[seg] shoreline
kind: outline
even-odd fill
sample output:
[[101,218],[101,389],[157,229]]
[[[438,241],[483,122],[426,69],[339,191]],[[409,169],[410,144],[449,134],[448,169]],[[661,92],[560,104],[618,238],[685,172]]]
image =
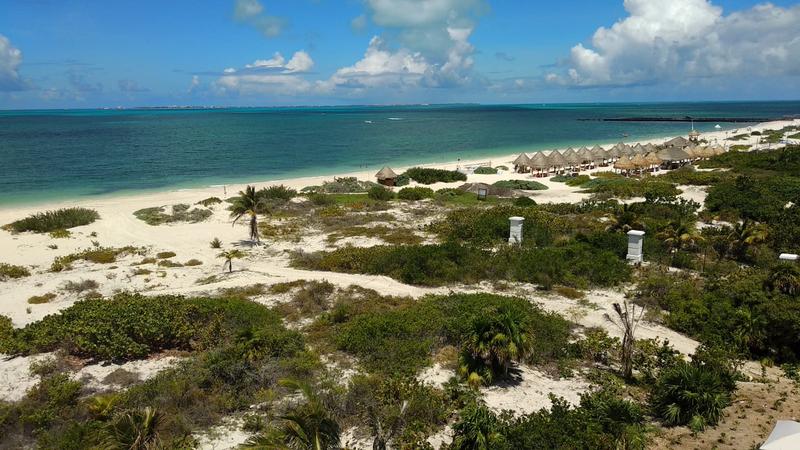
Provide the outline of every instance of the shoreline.
[[[0,204],[0,223],[8,223],[21,217],[10,219],[10,217],[48,209],[55,209],[73,206],[96,207],[108,207],[118,204],[141,204],[145,201],[151,202],[150,206],[160,206],[181,203],[195,203],[203,198],[215,196],[223,199],[234,195],[248,185],[254,185],[260,188],[281,184],[299,191],[303,187],[320,184],[324,181],[342,177],[352,177],[372,181],[380,167],[306,176],[270,179],[259,179],[249,178],[227,184],[207,184],[196,186],[162,188],[158,187],[146,190],[118,191],[113,193],[19,203]],[[470,156],[466,159],[392,166],[392,169],[399,173],[411,167],[433,167],[451,170],[464,166],[474,166],[491,161],[492,166],[507,165],[520,153],[491,154],[485,153],[477,157]],[[732,127],[717,131],[702,133],[701,138],[726,144],[732,144],[724,138],[743,127]],[[754,131],[782,127],[793,124],[792,120],[757,123],[749,127]],[[657,144],[676,136],[669,135],[628,141],[627,145],[645,144],[650,143]],[[615,144],[617,142],[595,142],[591,144],[576,144],[571,146],[585,145],[590,147],[596,144],[605,147]],[[565,150],[565,146],[554,150]],[[553,150],[534,150],[545,152]]]

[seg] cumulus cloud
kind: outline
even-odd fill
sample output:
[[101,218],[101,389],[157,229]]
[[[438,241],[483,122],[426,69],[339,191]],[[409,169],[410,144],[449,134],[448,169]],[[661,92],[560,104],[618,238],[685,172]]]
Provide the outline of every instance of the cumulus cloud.
[[552,83],[584,87],[601,86],[625,86],[655,83],[688,77],[718,77],[756,75],[800,75],[800,9],[800,5],[784,8],[768,3],[725,15],[722,9],[708,0],[625,0],[624,5],[629,15],[609,28],[601,27],[594,34],[588,48],[581,43],[573,47],[563,71],[546,74],[546,80]]
[[266,14],[263,5],[257,0],[236,0],[234,7],[234,19],[240,22],[254,27],[267,37],[275,37],[281,34],[287,24],[283,18]]
[[22,52],[11,44],[8,38],[0,34],[0,91],[16,91],[25,89],[27,87],[25,81],[19,76],[18,68],[22,61]]
[[219,94],[243,94],[252,93],[294,95],[309,92],[314,88],[314,84],[301,77],[313,69],[314,61],[306,51],[298,51],[287,61],[281,53],[277,52],[269,59],[258,59],[240,69],[230,68],[224,70],[222,75],[213,82],[214,88]]
[[351,66],[338,69],[329,81],[322,83],[323,87],[332,88],[336,86],[362,88],[392,85],[393,86],[418,85],[430,68],[429,64],[419,52],[413,53],[405,48],[394,51],[388,49],[384,40],[377,36],[373,36],[363,58]]

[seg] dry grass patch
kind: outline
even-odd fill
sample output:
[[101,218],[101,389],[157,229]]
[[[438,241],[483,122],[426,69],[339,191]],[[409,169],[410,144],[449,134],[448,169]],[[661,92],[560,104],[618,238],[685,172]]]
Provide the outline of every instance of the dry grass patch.
[[329,235],[326,240],[329,244],[333,244],[342,239],[354,237],[376,238],[380,239],[389,244],[396,245],[415,245],[423,242],[423,238],[415,234],[413,230],[408,228],[394,228],[380,225],[369,227],[357,226],[341,229]]
[[43,304],[48,303],[57,297],[55,293],[48,293],[38,296],[33,296],[26,301],[30,304]]

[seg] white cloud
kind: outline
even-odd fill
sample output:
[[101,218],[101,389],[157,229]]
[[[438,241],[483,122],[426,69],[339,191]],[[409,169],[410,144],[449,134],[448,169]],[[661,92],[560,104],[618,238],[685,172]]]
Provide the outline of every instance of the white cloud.
[[341,86],[361,88],[391,85],[397,86],[402,85],[418,85],[430,67],[428,63],[420,53],[413,53],[406,49],[401,49],[393,52],[386,47],[386,43],[379,36],[373,36],[363,58],[351,66],[341,68],[326,82],[322,86],[330,87]]
[[200,90],[201,84],[200,79],[198,75],[193,75],[190,82],[190,86],[187,93],[191,94],[199,90]]
[[18,68],[22,61],[22,52],[11,44],[8,38],[0,34],[0,91],[14,91],[26,89],[27,84],[23,81],[18,72]]
[[259,59],[239,70],[232,68],[225,69],[222,76],[213,82],[213,86],[217,93],[225,95],[232,94],[266,94],[297,95],[313,90],[314,84],[304,79],[302,75],[309,72],[314,67],[314,61],[306,51],[296,51],[287,62],[281,53],[277,52],[269,59]]
[[242,23],[245,23],[257,29],[267,37],[275,37],[281,34],[287,24],[283,18],[266,14],[263,5],[257,0],[236,0],[234,8],[234,19]]
[[361,32],[365,30],[368,24],[368,20],[365,14],[362,14],[352,19],[350,24],[353,31],[357,32]]
[[800,73],[800,5],[784,8],[767,3],[726,15],[721,8],[706,0],[625,0],[624,5],[630,16],[617,22],[610,28],[601,27],[594,34],[589,47],[579,44],[573,47],[564,72],[547,74],[546,80],[555,83],[580,86],[622,86],[654,83],[688,77],[718,77],[756,75],[791,75]]

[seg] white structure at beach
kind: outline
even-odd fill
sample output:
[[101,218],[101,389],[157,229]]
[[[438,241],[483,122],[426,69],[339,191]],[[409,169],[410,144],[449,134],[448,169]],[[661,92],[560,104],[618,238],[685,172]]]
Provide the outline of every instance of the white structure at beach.
[[522,230],[524,219],[523,217],[514,216],[509,218],[510,224],[510,228],[509,243],[519,245],[522,241]]
[[645,233],[644,231],[632,230],[627,233],[628,237],[628,249],[626,259],[633,264],[641,264],[643,261],[643,241]]
[[779,259],[780,261],[791,262],[797,262],[800,257],[800,256],[796,254],[783,253],[779,255]]

